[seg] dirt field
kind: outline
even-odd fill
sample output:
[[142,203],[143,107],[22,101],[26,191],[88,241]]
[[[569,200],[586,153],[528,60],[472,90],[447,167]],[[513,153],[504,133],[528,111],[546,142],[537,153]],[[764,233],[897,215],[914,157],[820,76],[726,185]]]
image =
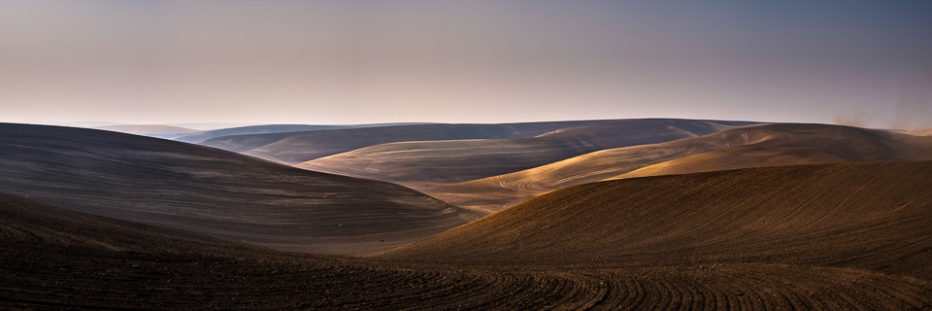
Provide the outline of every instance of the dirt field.
[[[0,309],[175,310],[233,309],[264,310],[300,309],[365,310],[431,309],[562,310],[596,309],[615,310],[932,310],[932,226],[932,162],[859,163],[759,168],[627,179],[585,184],[551,192],[456,228],[473,214],[398,185],[307,171],[200,146],[110,132],[57,127],[2,124],[0,135]],[[869,154],[901,154],[896,144],[867,148]],[[361,258],[285,252],[271,248],[333,254],[369,254]]]
[[715,264],[691,266],[606,269],[526,265],[429,265],[398,261],[367,260],[286,253],[238,246],[194,235],[71,212],[7,196],[0,196],[0,274],[0,309],[57,310],[89,310],[124,309],[137,310],[222,309],[274,310],[295,309],[367,310],[427,309],[576,310],[582,309],[767,310],[779,309],[808,310],[904,310],[926,308],[932,303],[932,284],[927,280],[855,269],[775,264]]
[[758,263],[808,265],[853,268],[932,279],[932,238],[932,187],[932,162],[894,162],[758,168],[684,175],[649,177],[588,184],[551,192],[423,241],[385,252],[382,257],[445,263],[542,263],[607,267],[619,267],[699,265],[718,263]]
[[[532,310],[625,309],[722,310],[920,310],[932,307],[932,268],[929,251],[932,192],[928,189],[932,162],[808,166],[758,169],[624,180],[585,185],[549,194],[412,246],[369,258],[319,256],[282,252],[237,245],[193,234],[82,214],[8,196],[0,196],[0,274],[0,309],[134,309],[157,310],[188,309],[403,309],[407,308]],[[634,201],[651,204],[628,205]]]

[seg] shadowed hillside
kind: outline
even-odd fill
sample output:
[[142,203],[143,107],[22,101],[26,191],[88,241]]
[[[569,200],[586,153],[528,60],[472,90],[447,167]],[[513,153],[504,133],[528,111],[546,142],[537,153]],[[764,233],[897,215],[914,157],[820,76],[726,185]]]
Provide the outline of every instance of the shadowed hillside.
[[[771,124],[733,129],[703,136],[653,144],[611,149],[594,152],[522,171],[459,183],[414,187],[454,205],[492,212],[542,193],[581,184],[600,181],[636,170],[645,176],[667,173],[683,173],[745,167],[846,162],[932,160],[932,137],[918,138],[892,132],[831,125],[805,124]],[[683,161],[689,159],[709,159],[710,154],[720,158],[715,167],[700,161]]]
[[745,263],[795,265],[802,271],[812,266],[854,269],[932,279],[932,213],[932,162],[904,162],[898,163],[839,164],[758,168],[673,176],[663,176],[591,183],[551,192],[424,241],[387,252],[382,257],[429,262],[505,264],[534,264],[547,263],[579,266],[626,267],[698,265],[726,265]]
[[574,121],[496,124],[420,124],[320,131],[272,134],[240,135],[214,138],[200,143],[207,146],[243,153],[267,159],[291,164],[303,162],[321,157],[379,144],[407,141],[477,139],[531,137],[567,127],[601,123],[608,120],[591,120],[587,121]]
[[542,269],[538,266],[500,266],[492,269],[463,265],[452,266],[378,262],[287,253],[237,246],[188,233],[161,229],[64,210],[0,194],[0,275],[0,309],[76,309],[253,310],[257,309],[394,310],[411,308],[536,310],[550,305],[556,309],[656,309],[711,310],[735,309],[892,310],[918,309],[931,303],[932,285],[925,280],[854,269],[758,264],[711,265],[690,267],[657,267],[589,270],[572,267]]
[[565,128],[530,138],[406,142],[378,145],[301,163],[295,166],[313,170],[400,183],[412,186],[442,182],[457,182],[503,174],[543,165],[581,154],[603,149],[661,142],[707,134],[747,123],[738,122],[666,119],[641,119],[637,120],[624,120]]
[[240,241],[282,249],[329,253],[357,253],[383,249],[425,237],[463,223],[472,216],[433,198],[397,185],[302,170],[210,148],[171,141],[104,131],[61,127],[9,124],[0,124],[0,191],[23,196],[93,214],[200,232],[234,241]]

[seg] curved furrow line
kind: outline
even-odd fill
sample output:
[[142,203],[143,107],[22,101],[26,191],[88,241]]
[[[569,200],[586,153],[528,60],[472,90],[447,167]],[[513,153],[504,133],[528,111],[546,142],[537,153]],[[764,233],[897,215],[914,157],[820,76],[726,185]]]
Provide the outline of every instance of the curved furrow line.
[[473,308],[494,307],[504,300],[505,295],[510,294],[509,290],[513,289],[514,277],[509,275],[504,277],[500,275],[488,275],[484,276],[472,276],[469,283],[454,283],[449,291],[434,291],[432,290],[414,295],[412,302],[412,307],[422,306],[425,300],[433,301],[432,305],[443,306],[446,308],[459,308],[466,307]]
[[688,282],[690,283],[680,284],[682,292],[684,292],[684,295],[690,297],[687,302],[683,304],[680,310],[704,310],[706,307],[706,296],[699,290],[698,286],[698,282]]
[[[921,306],[932,310],[932,283],[929,282],[909,280],[909,282],[902,283],[895,287],[882,287],[866,288],[862,287],[863,291],[867,292],[864,299],[871,303],[878,301],[898,301],[905,308],[908,306],[912,307]],[[901,288],[905,286],[909,288]]]
[[480,298],[488,298],[489,293],[500,292],[502,288],[494,286],[494,282],[482,277],[468,276],[470,277],[460,276],[452,280],[447,276],[437,273],[437,277],[430,280],[436,282],[440,278],[441,286],[426,289],[409,296],[400,295],[396,298],[411,300],[413,308],[424,301],[434,301],[438,304],[450,308],[462,306],[463,301],[468,301]]
[[595,288],[592,292],[591,297],[586,300],[584,304],[580,305],[578,309],[600,309],[607,308],[610,301],[611,301],[613,292],[618,292],[618,286],[611,280],[598,275],[585,274],[584,276],[587,280],[588,284],[587,288]]
[[626,277],[612,277],[612,275],[603,274],[602,277],[608,280],[613,290],[609,292],[603,304],[607,307],[610,306],[628,306],[635,305],[637,300],[642,296],[638,282],[634,278]]
[[[663,310],[664,301],[666,297],[666,293],[662,284],[652,278],[644,280],[645,286],[645,291],[646,297],[642,304],[644,309],[655,310]],[[641,308],[640,305],[637,309]]]
[[740,277],[740,279],[757,281],[754,285],[769,285],[771,288],[765,288],[767,292],[772,298],[772,309],[779,310],[792,310],[807,309],[803,307],[805,305],[804,300],[806,299],[802,294],[795,291],[790,288],[785,287],[773,288],[772,287],[776,285],[773,280],[768,280],[762,279],[755,275],[744,275]]
[[659,284],[662,291],[659,295],[661,299],[657,306],[661,309],[666,310],[679,310],[679,309],[684,301],[685,297],[680,293],[678,289],[673,283],[666,280],[661,280]]
[[[541,279],[533,280],[534,276],[518,276],[511,274],[506,274],[504,278],[500,273],[496,273],[494,286],[489,286],[486,294],[478,297],[474,296],[468,299],[475,300],[478,298],[479,303],[475,303],[468,306],[472,309],[496,309],[505,308],[519,310],[531,309],[536,304],[534,300],[539,297],[541,292],[546,292],[554,281],[553,279]],[[515,284],[525,284],[526,287],[519,287]],[[524,279],[520,283],[515,280]]]
[[735,292],[742,309],[755,310],[761,310],[774,309],[778,304],[777,300],[772,291],[779,291],[779,289],[774,289],[768,288],[768,283],[756,283],[749,278],[742,276],[738,277],[732,277],[728,279],[731,286],[731,290]]
[[536,305],[543,306],[543,309],[558,310],[567,310],[567,305],[575,301],[576,295],[577,285],[574,281],[561,276],[557,276],[546,274],[541,275],[535,275],[535,278],[539,278],[546,281],[543,286],[537,288],[538,290],[533,297],[529,297],[528,302],[530,306]]
[[[793,305],[793,309],[814,310],[834,310],[826,305],[824,299],[815,299],[812,297],[818,293],[820,298],[824,298],[819,289],[812,287],[808,280],[800,278],[791,271],[782,276],[778,275],[774,276],[769,275],[763,276],[753,271],[746,271],[741,266],[742,270],[734,271],[729,271],[728,282],[734,286],[734,290],[741,291],[745,291],[742,289],[765,288],[769,288],[786,296],[791,292],[797,299],[798,303]],[[794,279],[783,284],[777,281],[786,276],[793,276]]]
[[544,309],[559,309],[563,307],[567,298],[572,297],[571,293],[576,284],[565,278],[545,274],[543,275],[534,275],[532,278],[533,282],[539,286],[534,286],[534,292],[524,299],[529,309],[536,305],[540,306]]
[[510,308],[522,309],[527,307],[520,307],[528,305],[527,298],[527,294],[515,292],[520,289],[514,285],[518,283],[519,276],[508,274],[491,273],[483,278],[483,285],[477,288],[469,288],[463,289],[464,293],[456,297],[461,297],[458,301],[441,296],[434,296],[444,302],[455,302],[456,308],[465,307],[472,309],[484,309],[501,308],[507,306]]
[[580,274],[573,275],[571,291],[562,300],[560,309],[565,310],[583,310],[592,309],[604,299],[607,294],[608,289],[604,282],[589,275]]
[[[745,285],[755,288],[776,285],[781,292],[799,292],[796,296],[805,299],[801,302],[808,308],[836,309],[840,308],[865,310],[915,308],[932,303],[932,291],[928,282],[900,277],[889,276],[865,271],[833,268],[816,268],[796,266],[794,268],[784,268],[782,273],[774,271],[763,274],[753,271],[741,273],[736,281],[748,280],[755,281]],[[819,300],[813,299],[812,296],[819,296]],[[887,293],[888,289],[893,290]]]
[[[723,310],[727,309],[728,305],[728,298],[723,292],[721,288],[717,286],[711,286],[715,284],[708,284],[708,282],[695,282],[697,288],[701,288],[701,292],[705,293],[703,297],[709,297],[712,299],[705,304],[704,305],[704,310]],[[706,271],[701,273],[707,273]],[[703,276],[704,279],[707,276]]]

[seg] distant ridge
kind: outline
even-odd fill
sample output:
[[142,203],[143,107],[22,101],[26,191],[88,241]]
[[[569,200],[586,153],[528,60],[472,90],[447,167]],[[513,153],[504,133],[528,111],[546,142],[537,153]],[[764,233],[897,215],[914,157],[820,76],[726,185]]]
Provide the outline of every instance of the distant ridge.
[[416,124],[383,126],[363,128],[352,128],[270,134],[237,135],[213,138],[200,143],[204,145],[231,151],[239,152],[283,163],[294,164],[330,155],[375,145],[394,142],[463,139],[511,138],[522,137],[531,137],[567,127],[601,123],[610,120],[588,120],[584,121],[566,121],[496,124]]
[[402,142],[377,145],[297,164],[298,167],[344,175],[392,182],[419,187],[423,184],[458,182],[514,172],[550,163],[590,152],[604,149],[661,142],[713,133],[722,130],[750,124],[746,122],[669,119],[633,119],[629,120],[616,120],[561,128],[532,137],[520,138]]
[[107,126],[94,127],[98,129],[121,132],[131,134],[170,139],[194,133],[199,131],[193,129],[175,126],[165,125],[111,125]]
[[[218,137],[240,135],[272,134],[336,129],[375,127],[409,124],[407,123],[388,123],[384,124],[371,124],[349,125],[316,125],[294,124],[271,124],[246,126],[227,128],[198,132],[194,134],[179,137],[174,140],[192,143],[198,143],[210,139]],[[229,150],[233,152],[239,150]]]

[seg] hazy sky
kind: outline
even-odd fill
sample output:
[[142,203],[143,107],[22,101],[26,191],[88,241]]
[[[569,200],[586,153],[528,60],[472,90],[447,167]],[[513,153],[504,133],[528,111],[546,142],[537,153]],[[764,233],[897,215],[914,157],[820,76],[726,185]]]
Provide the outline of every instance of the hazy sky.
[[288,1],[0,0],[0,122],[61,122],[99,120],[138,123],[189,122],[280,123],[357,123],[419,121],[452,122],[491,122],[603,118],[665,117],[856,123],[876,127],[932,128],[932,1],[783,0],[779,1],[557,1],[535,0],[509,1],[376,1]]

